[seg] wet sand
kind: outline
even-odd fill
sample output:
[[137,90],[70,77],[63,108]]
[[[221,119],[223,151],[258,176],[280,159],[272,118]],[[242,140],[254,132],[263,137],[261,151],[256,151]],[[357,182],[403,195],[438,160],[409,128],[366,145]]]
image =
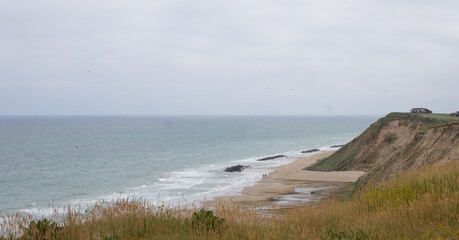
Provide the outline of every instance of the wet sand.
[[299,159],[291,163],[279,167],[273,172],[266,177],[257,182],[254,186],[249,186],[245,188],[239,193],[232,196],[224,196],[218,197],[210,201],[203,202],[203,206],[214,207],[221,205],[235,205],[241,207],[262,207],[269,206],[275,203],[282,204],[299,204],[334,196],[346,190],[350,183],[354,182],[366,172],[359,171],[345,171],[325,172],[302,170],[319,160],[330,155],[335,151],[327,151],[314,154],[310,156]]

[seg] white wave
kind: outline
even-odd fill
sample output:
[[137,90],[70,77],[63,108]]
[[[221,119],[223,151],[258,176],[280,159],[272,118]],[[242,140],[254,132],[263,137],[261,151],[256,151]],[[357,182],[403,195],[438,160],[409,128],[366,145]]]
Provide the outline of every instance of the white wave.
[[230,161],[230,162],[239,163],[241,163],[254,162],[258,159],[260,158],[246,158],[248,159],[243,159]]
[[[244,187],[253,185],[258,181],[262,179],[263,174],[268,174],[274,171],[276,167],[293,162],[299,157],[309,156],[316,153],[301,154],[301,151],[290,151],[282,154],[288,156],[287,158],[280,158],[267,161],[255,161],[259,158],[254,157],[226,162],[220,162],[203,165],[199,167],[191,169],[188,168],[181,171],[171,171],[166,176],[158,178],[150,183],[126,189],[124,192],[114,192],[104,196],[88,199],[81,199],[69,201],[70,205],[77,206],[83,209],[87,208],[101,201],[112,201],[122,198],[136,199],[141,198],[146,200],[154,204],[165,204],[171,207],[200,206],[202,201],[213,199],[218,196],[232,195],[237,194],[242,191]],[[239,163],[251,162],[252,167],[241,172],[231,173],[223,172],[223,169],[234,163]],[[35,216],[45,216],[53,213],[53,208],[27,208],[20,211]],[[322,147],[321,151],[337,150],[336,148]]]
[[162,189],[165,190],[174,190],[185,189],[189,189],[197,185],[204,183],[205,179],[206,178],[202,178],[198,179],[194,178],[192,179],[178,179],[174,182],[170,182],[166,184],[156,185],[158,186],[162,186]]
[[135,187],[129,188],[127,189],[130,190],[135,190],[145,188],[148,186],[145,184],[143,184],[143,185]]

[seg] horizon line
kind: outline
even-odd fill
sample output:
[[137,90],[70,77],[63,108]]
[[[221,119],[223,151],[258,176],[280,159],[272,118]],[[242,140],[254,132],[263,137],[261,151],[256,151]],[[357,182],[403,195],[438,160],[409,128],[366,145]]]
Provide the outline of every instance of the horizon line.
[[296,117],[319,116],[384,116],[388,114],[377,114],[373,113],[371,114],[0,114],[0,117],[55,117]]

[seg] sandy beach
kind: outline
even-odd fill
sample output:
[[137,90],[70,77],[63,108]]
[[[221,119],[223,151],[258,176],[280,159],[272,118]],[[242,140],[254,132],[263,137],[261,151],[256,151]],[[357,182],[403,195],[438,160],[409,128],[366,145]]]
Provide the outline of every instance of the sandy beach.
[[305,203],[339,195],[345,192],[350,183],[354,182],[366,172],[359,171],[343,171],[325,172],[302,170],[319,160],[330,155],[335,151],[327,151],[314,154],[308,157],[300,158],[293,162],[279,167],[274,171],[259,181],[253,186],[246,187],[240,193],[233,196],[224,196],[218,197],[210,201],[203,202],[203,206],[212,207],[229,204],[244,207],[262,207],[271,205],[275,203],[282,204],[294,204]]

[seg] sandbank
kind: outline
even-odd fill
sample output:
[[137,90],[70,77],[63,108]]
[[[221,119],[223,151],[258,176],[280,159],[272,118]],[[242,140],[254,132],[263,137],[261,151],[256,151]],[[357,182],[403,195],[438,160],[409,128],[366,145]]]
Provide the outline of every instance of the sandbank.
[[271,205],[274,203],[284,203],[291,204],[304,203],[338,195],[346,190],[350,183],[357,181],[357,179],[365,174],[365,172],[359,171],[337,171],[327,172],[302,170],[319,160],[330,155],[335,151],[326,151],[313,154],[306,157],[300,158],[293,162],[279,167],[252,186],[245,187],[242,192],[238,193],[233,196],[221,196],[209,201],[203,202],[203,206],[214,207],[221,205],[234,205],[242,207],[262,207]]

